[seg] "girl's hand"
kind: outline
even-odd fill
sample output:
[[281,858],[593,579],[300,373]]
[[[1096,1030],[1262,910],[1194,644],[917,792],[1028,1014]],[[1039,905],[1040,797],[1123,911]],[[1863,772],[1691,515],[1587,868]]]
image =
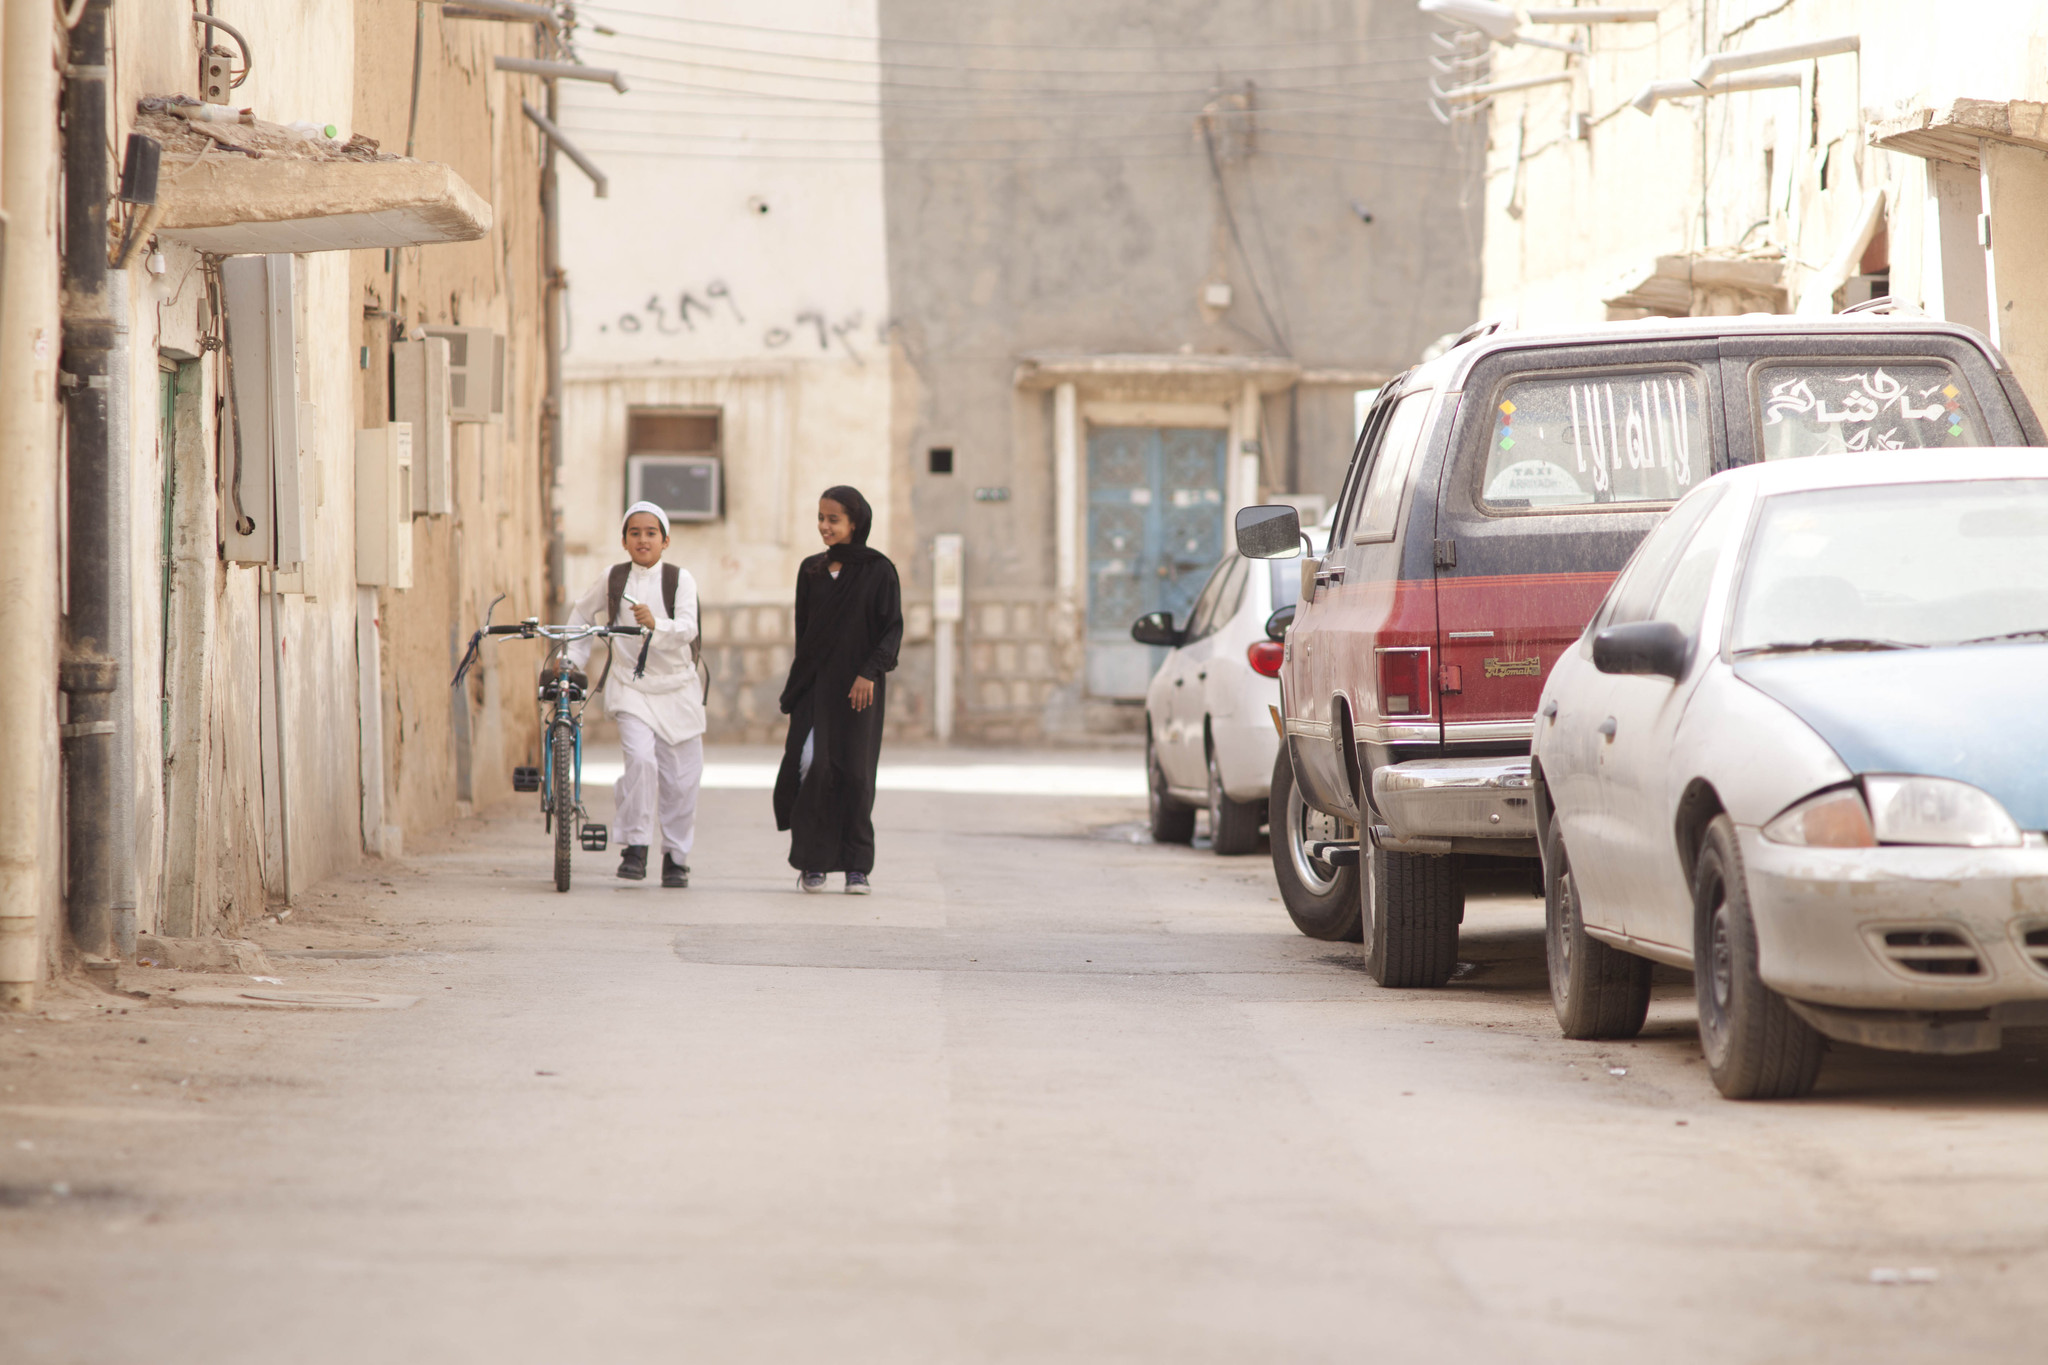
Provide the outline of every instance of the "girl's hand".
[[632,609],[637,622],[642,628],[653,629],[656,623],[655,617],[648,606],[643,603],[635,603]]
[[866,710],[873,702],[874,694],[874,682],[865,678],[857,678],[848,694],[853,709],[857,712]]

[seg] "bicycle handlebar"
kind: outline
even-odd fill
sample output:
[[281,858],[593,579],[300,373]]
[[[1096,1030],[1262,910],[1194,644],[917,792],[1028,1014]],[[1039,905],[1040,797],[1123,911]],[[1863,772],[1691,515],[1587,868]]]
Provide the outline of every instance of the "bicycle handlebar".
[[486,636],[539,638],[562,644],[600,636],[649,636],[653,631],[641,626],[596,625],[542,625],[536,617],[519,623],[496,626],[487,625],[475,632],[451,683],[451,687],[459,685],[479,656],[480,644]]

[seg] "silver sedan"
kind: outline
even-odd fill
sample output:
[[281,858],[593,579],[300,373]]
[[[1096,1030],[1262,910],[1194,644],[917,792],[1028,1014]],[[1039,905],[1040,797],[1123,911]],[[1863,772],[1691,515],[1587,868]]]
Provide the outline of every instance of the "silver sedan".
[[2048,731],[2039,700],[2048,693],[2048,452],[1982,451],[1825,457],[1748,467],[1714,477],[1683,499],[1638,549],[1577,645],[1553,669],[1539,705],[1533,763],[1547,895],[1547,946],[1553,1002],[1566,1037],[1631,1037],[1644,1022],[1654,961],[1694,969],[1703,1048],[1716,1086],[1731,1098],[1794,1097],[1814,1086],[1827,1038],[1898,1050],[1957,1054],[1998,1048],[2004,1026],[2048,1024]]

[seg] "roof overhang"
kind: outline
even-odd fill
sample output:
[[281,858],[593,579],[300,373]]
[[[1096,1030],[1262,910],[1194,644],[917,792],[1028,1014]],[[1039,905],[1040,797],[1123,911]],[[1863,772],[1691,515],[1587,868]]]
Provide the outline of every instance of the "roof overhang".
[[221,255],[291,253],[412,246],[475,240],[486,235],[492,224],[492,208],[446,165],[395,158],[367,161],[218,156],[209,158],[165,182],[156,233],[200,250]]
[[1299,363],[1286,357],[1182,354],[1095,354],[1044,352],[1021,356],[1014,379],[1020,389],[1048,389],[1064,384],[1164,386],[1182,388],[1220,388],[1235,394],[1248,382],[1264,393],[1283,392],[1301,381],[1305,372]]
[[1871,123],[1868,142],[1881,149],[1977,168],[1980,163],[1980,145],[1987,141],[2006,143],[2048,152],[2048,103],[2021,100],[1999,101],[1960,99],[1944,109],[1923,107]]

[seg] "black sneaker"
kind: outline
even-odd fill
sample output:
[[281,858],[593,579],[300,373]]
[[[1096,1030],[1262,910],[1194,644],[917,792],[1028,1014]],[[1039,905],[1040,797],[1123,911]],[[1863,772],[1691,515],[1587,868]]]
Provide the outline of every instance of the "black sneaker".
[[616,873],[618,878],[630,880],[644,880],[647,874],[648,847],[643,845],[623,847],[622,858]]
[[822,872],[802,871],[799,878],[799,889],[806,893],[816,893],[823,892],[826,888],[826,874]]
[[664,853],[662,884],[664,888],[687,888],[689,884],[689,869],[687,865],[679,862],[671,855]]
[[853,895],[866,895],[871,893],[871,888],[867,874],[859,871],[848,871],[845,875],[845,893]]

